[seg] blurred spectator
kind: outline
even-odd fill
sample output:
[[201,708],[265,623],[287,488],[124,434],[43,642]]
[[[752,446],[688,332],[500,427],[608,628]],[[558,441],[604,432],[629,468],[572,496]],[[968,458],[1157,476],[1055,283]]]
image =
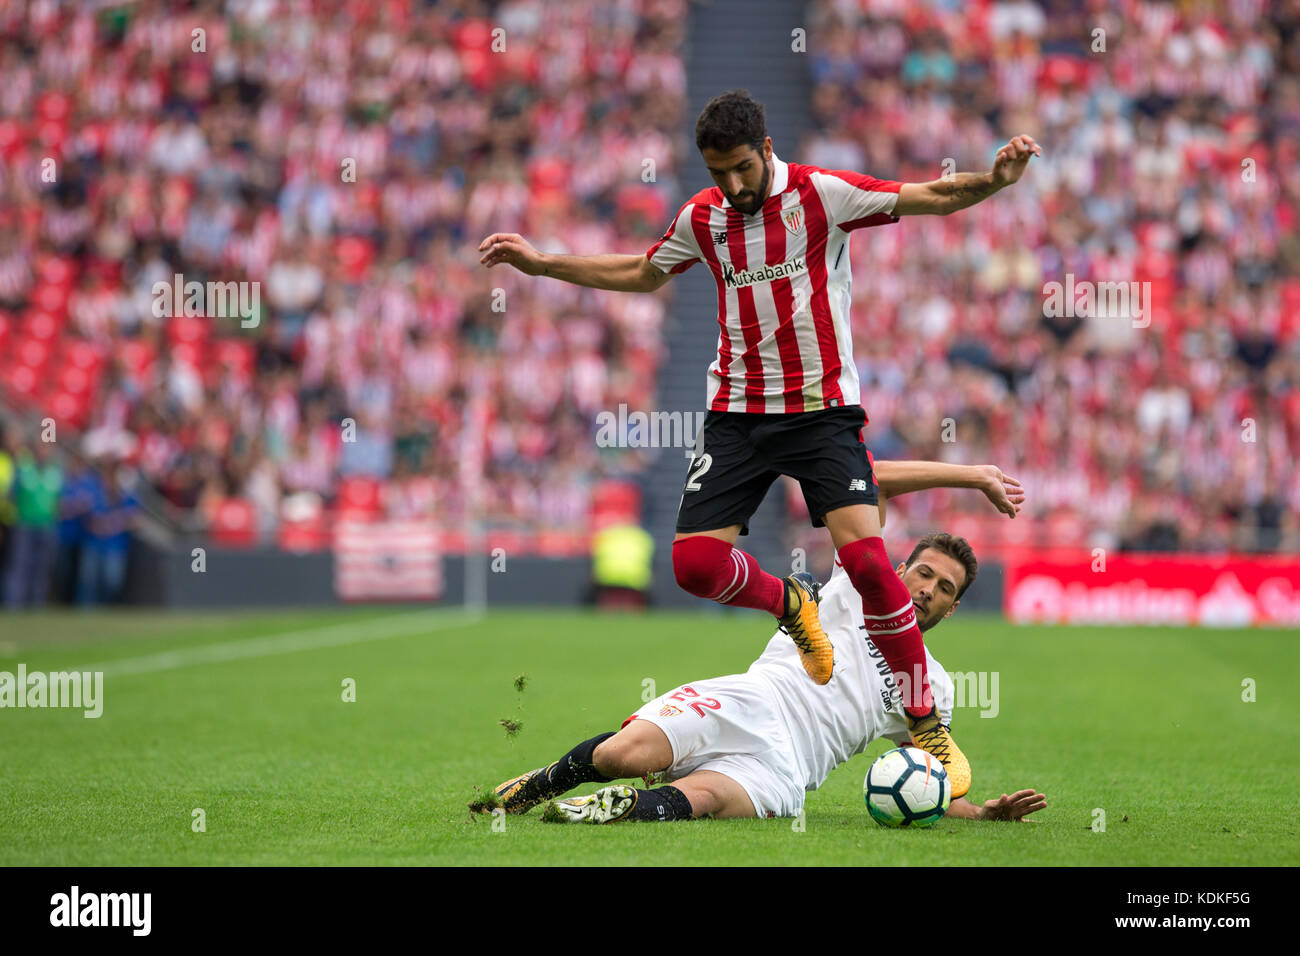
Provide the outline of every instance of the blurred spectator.
[[58,554],[55,564],[55,595],[63,603],[71,603],[75,600],[83,549],[88,533],[87,525],[98,496],[99,482],[96,472],[91,466],[78,462],[71,465],[62,488],[59,504],[60,513]]
[[10,446],[10,433],[4,421],[0,419],[0,569],[7,567],[6,554],[12,538],[12,528],[15,518],[15,513],[12,496],[16,465],[15,456]]
[[591,549],[594,598],[596,606],[602,608],[643,609],[647,606],[652,580],[652,567],[654,547],[653,537],[638,524],[629,522],[609,525],[593,534]]
[[13,498],[16,512],[12,545],[8,551],[4,582],[4,599],[6,608],[41,607],[45,604],[58,541],[58,503],[63,480],[62,468],[55,459],[52,443],[37,441],[32,450],[22,449],[18,453],[13,486]]
[[94,472],[95,480],[91,491],[92,505],[87,518],[87,531],[82,545],[77,587],[77,603],[82,606],[116,602],[120,596],[124,582],[131,541],[131,532],[138,509],[138,501],[126,482],[124,470],[108,459],[101,459]]

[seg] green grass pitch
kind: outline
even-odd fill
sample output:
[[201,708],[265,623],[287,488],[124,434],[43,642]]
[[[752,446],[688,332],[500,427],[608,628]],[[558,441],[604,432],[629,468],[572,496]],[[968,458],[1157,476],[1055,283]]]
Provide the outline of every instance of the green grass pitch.
[[[870,759],[887,747],[879,741],[808,796],[802,830],[790,820],[704,820],[675,824],[563,827],[541,823],[539,811],[506,819],[503,829],[465,809],[475,790],[555,759],[578,741],[617,725],[639,705],[648,679],[660,694],[683,682],[744,671],[772,631],[758,613],[656,613],[644,616],[504,610],[472,623],[453,610],[348,609],[265,613],[54,613],[0,617],[0,671],[105,667],[104,713],[96,720],[72,710],[0,709],[0,865],[527,864],[666,865],[1271,865],[1300,863],[1295,811],[1300,635],[1282,631],[1013,627],[995,618],[956,616],[928,636],[932,652],[951,671],[998,671],[1000,712],[990,720],[972,708],[957,710],[952,731],[972,762],[977,800],[1027,786],[1047,793],[1049,807],[1021,825],[945,820],[926,831],[887,831],[871,823],[860,790]],[[1244,679],[1255,680],[1255,702],[1242,701]],[[1096,807],[1106,811],[1104,833],[1092,829]],[[343,700],[346,679],[355,681],[355,703]],[[511,738],[499,722],[508,719],[523,725]],[[202,809],[206,830],[194,832],[194,810]]]

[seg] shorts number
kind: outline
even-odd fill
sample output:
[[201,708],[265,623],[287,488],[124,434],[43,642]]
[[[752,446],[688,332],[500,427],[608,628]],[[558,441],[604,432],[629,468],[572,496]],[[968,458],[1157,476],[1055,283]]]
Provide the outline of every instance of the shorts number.
[[693,471],[688,474],[688,480],[685,486],[685,491],[694,491],[702,489],[698,479],[702,477],[710,468],[712,463],[712,459],[711,455],[707,453],[702,453],[693,465]]
[[712,710],[718,710],[722,707],[720,702],[712,698],[702,698],[691,686],[683,686],[681,690],[670,695],[670,699],[685,702],[687,697],[696,698],[687,705],[696,712],[698,716],[705,717],[705,708]]
[[704,708],[715,710],[719,710],[721,706],[720,702],[712,698],[700,698],[699,700],[693,701],[688,705],[701,717],[705,717]]

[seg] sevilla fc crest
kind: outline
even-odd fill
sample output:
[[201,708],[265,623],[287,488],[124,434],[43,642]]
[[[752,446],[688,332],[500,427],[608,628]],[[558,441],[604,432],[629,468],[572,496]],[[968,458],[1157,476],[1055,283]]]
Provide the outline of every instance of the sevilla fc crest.
[[668,717],[678,715],[682,713],[681,709],[672,704],[666,704],[659,712],[659,717]]
[[804,223],[804,211],[801,203],[788,209],[783,212],[782,217],[784,223],[788,231],[793,235],[797,235],[802,231]]

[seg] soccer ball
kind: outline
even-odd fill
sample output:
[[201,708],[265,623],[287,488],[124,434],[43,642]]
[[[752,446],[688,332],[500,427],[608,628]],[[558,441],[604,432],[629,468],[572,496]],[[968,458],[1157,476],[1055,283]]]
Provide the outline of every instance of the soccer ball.
[[947,774],[940,761],[916,747],[906,746],[885,753],[872,764],[864,780],[864,798],[870,814],[880,825],[888,827],[928,827],[945,815],[951,801],[951,786]]

